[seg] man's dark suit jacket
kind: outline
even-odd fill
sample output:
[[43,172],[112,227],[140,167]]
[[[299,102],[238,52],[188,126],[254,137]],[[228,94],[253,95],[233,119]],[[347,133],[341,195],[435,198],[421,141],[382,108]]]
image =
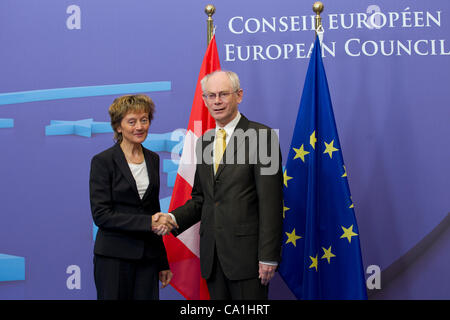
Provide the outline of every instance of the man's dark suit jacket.
[[94,156],[91,161],[90,182],[90,198],[92,215],[95,223],[99,228],[96,238],[94,249],[95,254],[111,257],[129,259],[154,258],[159,259],[159,270],[165,270],[169,269],[166,252],[162,238],[151,231],[151,219],[153,214],[160,211],[159,194],[159,156],[155,153],[142,147],[149,177],[149,186],[142,200],[140,199],[135,181],[120,145],[116,145]]
[[[179,226],[178,232],[182,232],[200,220],[200,260],[202,277],[208,279],[211,274],[215,250],[225,275],[229,280],[241,280],[259,277],[259,261],[280,261],[282,234],[282,183],[281,155],[278,140],[276,140],[276,150],[270,150],[270,134],[277,136],[270,128],[258,123],[250,121],[242,115],[226,148],[224,158],[227,163],[220,164],[215,175],[211,161],[198,161],[205,158],[204,152],[212,151],[211,144],[214,140],[215,130],[209,130],[196,144],[197,165],[191,198],[182,206],[173,211]],[[261,175],[261,169],[266,166],[261,163],[260,159],[250,161],[264,141],[260,141],[258,146],[251,145],[247,137],[236,144],[234,150],[229,148],[237,132],[243,132],[247,133],[249,129],[259,130],[264,129],[269,131],[269,152],[278,153],[279,163],[273,175]],[[244,164],[236,164],[236,153],[241,155],[244,150],[246,155]],[[234,164],[230,164],[228,160],[229,154]]]

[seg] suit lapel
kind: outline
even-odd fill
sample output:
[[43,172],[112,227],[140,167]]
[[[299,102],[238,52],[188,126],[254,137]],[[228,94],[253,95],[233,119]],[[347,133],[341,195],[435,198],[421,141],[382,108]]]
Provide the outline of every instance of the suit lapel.
[[[233,143],[234,139],[236,135],[237,129],[241,129],[237,131],[243,130],[245,132],[248,128],[249,121],[248,120],[245,116],[241,114],[241,118],[237,124],[229,141],[229,142]],[[230,159],[236,160],[237,158],[236,157],[238,149],[240,149],[243,145],[244,140],[242,139],[237,139],[238,143],[234,148],[233,153],[233,157]],[[216,181],[217,180],[224,169],[226,165],[225,161],[222,161],[219,165],[218,169],[214,177]],[[226,157],[228,147],[228,144],[224,153],[223,157]]]
[[159,174],[159,168],[156,168],[156,161],[153,161],[152,157],[149,151],[143,147],[143,151],[146,164],[149,181],[149,184],[145,193],[142,200],[144,200],[149,194],[152,188],[152,186],[156,184],[158,182],[154,179],[157,178],[157,171]]
[[123,152],[120,146],[121,145],[117,143],[115,146],[114,151],[114,161],[133,189],[138,197],[139,198],[138,190],[137,189],[136,182],[132,174]]
[[[201,139],[202,139],[202,143],[201,148],[202,153],[201,155],[197,154],[197,162],[199,158],[199,156],[204,166],[205,164],[207,175],[207,180],[212,183],[214,183],[214,170],[213,155],[211,152],[211,164],[208,164],[205,158],[209,158],[209,155],[205,155],[204,152],[206,147],[209,146],[214,145],[215,141],[215,129],[212,129],[206,132],[205,132]],[[213,149],[211,149],[212,153]]]

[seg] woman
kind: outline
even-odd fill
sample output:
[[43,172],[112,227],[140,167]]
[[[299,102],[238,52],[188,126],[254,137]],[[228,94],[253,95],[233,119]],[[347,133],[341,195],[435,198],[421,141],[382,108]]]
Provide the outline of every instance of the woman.
[[162,237],[155,234],[156,227],[151,215],[160,211],[159,196],[159,155],[143,147],[141,143],[146,139],[155,108],[152,100],[147,95],[127,95],[115,99],[109,108],[109,112],[116,142],[114,146],[94,156],[91,162],[90,181],[90,199],[93,218],[98,230],[94,248],[94,276],[98,299],[159,299],[158,278],[162,283],[162,287],[166,286],[172,278]]

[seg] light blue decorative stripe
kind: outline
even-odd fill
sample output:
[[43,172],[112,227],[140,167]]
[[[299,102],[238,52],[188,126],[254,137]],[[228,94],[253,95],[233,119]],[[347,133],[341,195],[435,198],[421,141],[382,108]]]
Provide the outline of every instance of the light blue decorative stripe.
[[147,139],[143,142],[143,146],[153,151],[158,152],[164,151],[167,152],[175,152],[178,150],[182,150],[183,145],[184,141],[184,135],[174,134],[176,130],[173,132],[169,132],[160,134],[154,133],[149,133]]
[[171,200],[171,196],[167,197],[160,199],[160,202],[161,212],[168,212]]
[[163,172],[169,173],[170,172],[175,171],[175,173],[178,169],[180,160],[164,159],[163,162]]
[[85,119],[83,120],[70,121],[60,120],[51,120],[50,125],[45,127],[45,135],[49,136],[52,135],[71,135],[73,134],[86,137],[91,137],[93,133],[109,133],[113,131],[109,122],[96,122],[91,119]]
[[176,179],[179,164],[180,160],[164,159],[163,162],[163,172],[167,173],[167,186],[170,187],[174,187],[174,186]]
[[10,128],[14,127],[14,119],[0,119],[0,128]]
[[11,255],[4,254],[0,254],[0,281],[10,281],[25,280],[25,258]]
[[97,240],[96,239],[97,233],[98,233],[98,229],[97,225],[95,225],[94,221],[93,223],[93,241]]
[[0,105],[12,104],[47,100],[64,99],[85,97],[109,95],[123,94],[144,92],[171,91],[171,81],[160,81],[158,82],[151,82],[137,83],[121,84],[96,86],[74,87],[38,90],[6,93],[0,93]]
[[174,187],[177,175],[177,171],[171,171],[167,173],[167,183],[168,187]]

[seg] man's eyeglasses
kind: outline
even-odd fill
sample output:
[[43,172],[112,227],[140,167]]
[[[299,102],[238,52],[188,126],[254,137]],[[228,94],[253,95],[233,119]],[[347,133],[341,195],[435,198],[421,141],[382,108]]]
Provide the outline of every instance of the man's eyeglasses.
[[231,92],[224,91],[217,93],[209,93],[201,95],[207,100],[210,101],[215,101],[218,96],[220,100],[225,100],[229,98],[231,94],[236,93],[240,90],[235,90],[237,91]]

